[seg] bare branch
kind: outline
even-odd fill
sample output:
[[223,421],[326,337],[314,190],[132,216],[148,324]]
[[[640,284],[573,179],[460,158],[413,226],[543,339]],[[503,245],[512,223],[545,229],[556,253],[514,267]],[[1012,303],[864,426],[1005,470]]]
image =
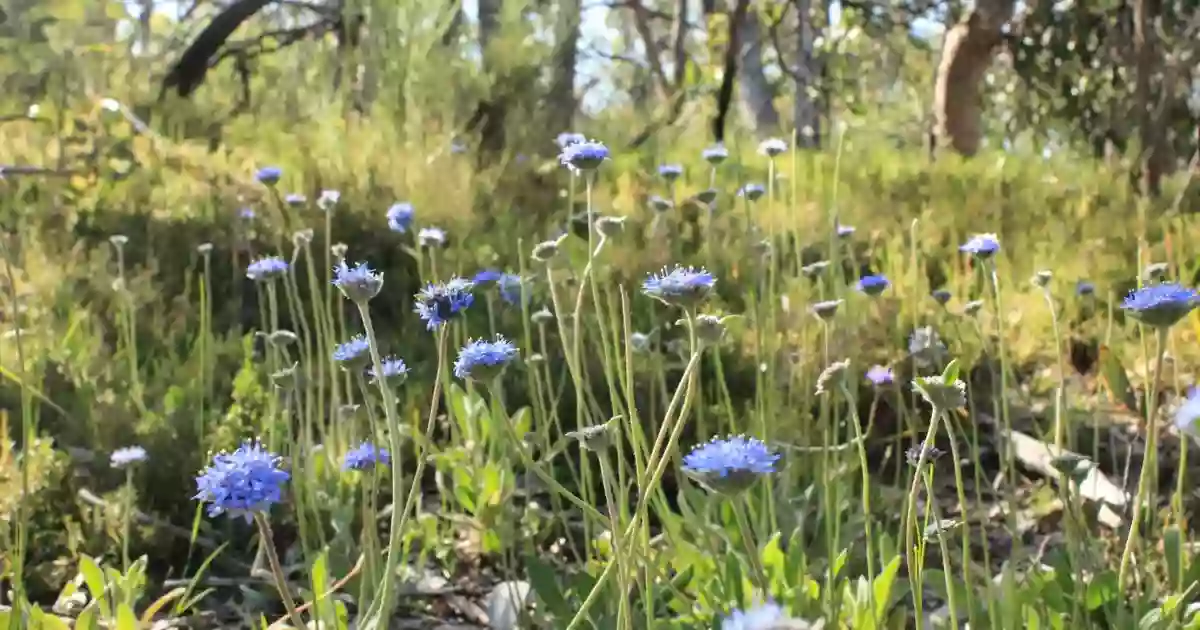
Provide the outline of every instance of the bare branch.
[[676,90],[682,87],[685,79],[688,59],[686,47],[688,28],[687,20],[688,8],[688,0],[678,0],[676,8],[676,14],[673,26],[673,83]]
[[656,86],[663,95],[669,95],[672,91],[661,61],[659,46],[649,26],[650,15],[644,4],[639,0],[628,0],[630,8],[634,11],[634,22],[635,28],[643,41],[647,57]]

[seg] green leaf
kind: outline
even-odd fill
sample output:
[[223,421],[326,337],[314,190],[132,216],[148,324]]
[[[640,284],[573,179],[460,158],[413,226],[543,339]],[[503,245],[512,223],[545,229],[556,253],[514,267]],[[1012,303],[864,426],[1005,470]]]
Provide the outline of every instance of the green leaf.
[[1139,407],[1133,386],[1118,356],[1107,345],[1101,345],[1099,351],[1099,373],[1102,383],[1109,394],[1111,402],[1123,404],[1130,411],[1139,412]]
[[1183,584],[1183,573],[1184,569],[1182,553],[1182,539],[1179,528],[1175,526],[1171,526],[1164,529],[1163,534],[1163,540],[1164,554],[1167,565],[1168,580],[1173,584]]
[[873,585],[873,589],[876,609],[875,614],[875,619],[881,619],[885,610],[891,605],[892,590],[901,562],[901,558],[897,556],[883,568],[883,569],[875,579]]
[[79,571],[83,576],[91,596],[93,600],[101,610],[101,614],[105,614],[107,607],[105,595],[106,587],[104,573],[97,563],[89,556],[83,555],[80,559]]
[[554,616],[561,620],[569,620],[573,616],[555,576],[555,571],[534,554],[526,554],[525,559],[526,567],[531,587],[539,599]]
[[139,630],[139,622],[132,608],[127,603],[122,603],[117,607],[116,622],[116,630]]
[[1118,592],[1117,581],[1117,575],[1111,571],[1106,571],[1095,576],[1087,586],[1085,598],[1086,608],[1090,611],[1097,610],[1116,597]]
[[947,365],[944,370],[942,375],[943,383],[948,384],[952,383],[958,379],[959,373],[959,364],[957,359],[952,359]]

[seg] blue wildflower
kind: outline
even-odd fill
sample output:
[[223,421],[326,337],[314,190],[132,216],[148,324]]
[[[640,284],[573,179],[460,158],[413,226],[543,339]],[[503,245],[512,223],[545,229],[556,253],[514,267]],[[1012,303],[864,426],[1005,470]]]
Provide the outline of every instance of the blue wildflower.
[[275,166],[268,166],[258,169],[255,175],[257,181],[267,186],[274,186],[282,178],[282,169]]
[[759,144],[758,151],[762,154],[772,158],[787,151],[789,146],[786,141],[776,138],[772,138],[763,141]]
[[110,466],[113,468],[122,469],[137,463],[144,462],[147,458],[147,453],[143,447],[139,446],[131,446],[117,449],[112,452],[110,459]]
[[369,441],[364,441],[358,446],[346,453],[342,468],[343,471],[355,470],[360,471],[372,471],[377,465],[390,466],[391,460],[389,452],[384,448],[376,446]]
[[1171,327],[1194,309],[1200,296],[1194,289],[1184,287],[1176,283],[1164,283],[1145,286],[1129,293],[1121,306],[1129,315],[1147,325],[1162,328]]
[[605,145],[595,141],[588,141],[569,144],[563,148],[559,158],[561,163],[575,172],[594,170],[600,166],[604,160],[609,159],[609,151]]
[[1200,420],[1200,389],[1193,387],[1189,389],[1187,396],[1175,413],[1175,426],[1182,432],[1186,433],[1195,437],[1200,438],[1200,428],[1197,427],[1197,420]]
[[455,138],[451,141],[450,145],[450,149],[452,154],[462,154],[468,151],[468,147],[465,142],[460,139]]
[[456,277],[443,284],[429,284],[415,296],[416,304],[415,310],[427,324],[427,329],[432,330],[457,316],[467,309],[475,301],[472,293],[473,283],[464,279]]
[[937,289],[931,292],[931,297],[937,302],[942,305],[948,303],[952,296],[951,292],[946,289]]
[[396,202],[387,211],[386,215],[389,229],[395,232],[401,233],[405,233],[410,229],[414,219],[415,212],[412,204],[405,202]]
[[353,337],[347,341],[336,346],[331,354],[334,362],[341,364],[348,369],[364,367],[370,360],[370,345],[365,336],[360,334]]
[[728,152],[726,148],[723,144],[718,144],[707,148],[702,151],[702,158],[710,164],[716,166],[724,162],[728,157]]
[[658,167],[658,171],[659,175],[668,181],[674,181],[683,175],[683,167],[678,164],[663,164]]
[[746,611],[734,610],[729,617],[722,621],[721,630],[771,630],[784,627],[783,623],[789,621],[779,605],[769,602],[754,606]]
[[657,274],[651,274],[643,283],[643,293],[668,305],[687,307],[694,306],[707,297],[715,285],[716,278],[704,268],[683,267],[677,266],[669,271],[665,268]]
[[760,476],[774,472],[779,455],[773,452],[760,439],[744,436],[730,436],[726,438],[715,438],[709,442],[695,447],[683,460],[684,470],[715,491],[725,493],[736,493],[748,488]]
[[417,238],[418,244],[422,247],[440,247],[446,244],[446,234],[444,230],[436,227],[428,227],[421,229],[418,233]]
[[856,232],[856,228],[852,226],[838,224],[836,228],[836,235],[840,238],[847,238],[851,236]]
[[586,137],[582,134],[571,132],[564,132],[557,135],[555,142],[561,149],[565,149],[568,146],[575,144],[587,143]]
[[288,271],[289,267],[288,263],[281,258],[272,256],[261,258],[251,263],[247,268],[247,277],[256,281],[264,281],[273,279],[283,275]]
[[1089,296],[1094,294],[1095,290],[1095,286],[1092,282],[1081,280],[1076,284],[1076,293],[1080,296]]
[[752,202],[756,201],[762,197],[766,192],[765,188],[761,184],[753,183],[743,185],[737,194]]
[[501,336],[497,336],[493,341],[478,340],[469,341],[460,351],[459,355],[454,364],[454,373],[457,378],[481,381],[488,381],[498,376],[508,364],[517,358],[518,352],[515,346]]
[[836,300],[821,301],[811,305],[810,309],[813,314],[824,321],[829,321],[835,315],[843,300],[838,299]]
[[890,283],[884,275],[868,275],[862,277],[857,283],[858,290],[870,296],[876,296],[880,294],[890,286]]
[[281,458],[265,449],[257,442],[246,441],[232,453],[219,453],[214,456],[209,466],[196,477],[197,493],[193,498],[209,503],[208,514],[214,517],[226,512],[233,516],[244,516],[248,522],[253,514],[267,511],[272,505],[282,500],[283,486],[290,478],[290,474],[280,468]]
[[[382,371],[385,379],[388,383],[394,386],[402,384],[407,378],[409,369],[403,360],[395,357],[390,356],[382,359],[381,362]],[[374,367],[370,367],[367,372],[373,382],[378,381],[378,374]]]
[[333,269],[334,277],[331,283],[340,289],[344,296],[357,304],[362,304],[374,298],[381,291],[383,284],[383,275],[371,269],[367,263],[358,263],[353,267],[348,266],[343,259]]
[[246,207],[242,207],[239,212],[239,217],[245,220],[249,221],[255,219],[256,213],[252,208]]
[[293,207],[301,206],[307,202],[307,198],[304,194],[298,193],[291,193],[286,195],[284,199],[285,203]]
[[960,251],[966,253],[970,254],[978,258],[989,258],[999,251],[1000,245],[995,234],[978,234],[969,239],[968,242],[960,246]]
[[520,304],[522,296],[524,292],[524,284],[522,279],[519,275],[504,273],[497,282],[501,298],[508,304],[512,306],[516,306]]
[[865,375],[866,379],[876,386],[888,385],[894,383],[894,373],[892,369],[882,365],[875,365],[868,369]]
[[478,286],[485,287],[500,280],[504,273],[498,270],[492,269],[485,269],[480,271],[472,278],[472,282]]

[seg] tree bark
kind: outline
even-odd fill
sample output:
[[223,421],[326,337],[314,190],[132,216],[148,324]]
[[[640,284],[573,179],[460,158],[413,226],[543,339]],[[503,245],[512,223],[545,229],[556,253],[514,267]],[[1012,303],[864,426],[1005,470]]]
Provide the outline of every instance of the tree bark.
[[677,5],[672,37],[673,43],[673,85],[676,90],[681,89],[685,82],[688,57],[686,48],[689,0],[677,0]]
[[821,88],[818,81],[822,74],[820,67],[821,61],[815,51],[815,43],[822,30],[817,24],[812,0],[794,0],[797,13],[798,42],[793,73],[795,84],[795,94],[793,104],[793,117],[797,147],[802,148],[818,148],[821,143],[820,98]]
[[746,12],[739,25],[738,34],[741,44],[741,66],[738,76],[738,83],[741,91],[740,100],[743,116],[749,121],[758,136],[771,136],[778,134],[780,123],[779,114],[773,102],[773,90],[765,74],[762,53],[763,34],[761,24],[756,11],[752,9]]
[[570,130],[577,107],[575,89],[577,58],[582,9],[579,0],[561,0],[557,5],[556,47],[550,87],[547,101],[550,108],[548,119],[549,128],[555,132]]
[[983,136],[982,101],[979,91],[980,84],[994,57],[997,48],[1003,40],[1002,28],[1012,18],[1015,8],[1015,0],[980,0],[968,16],[946,32],[935,82],[934,107],[934,134],[935,149],[948,146],[961,155],[970,156],[978,151]]
[[1141,154],[1140,190],[1143,195],[1157,197],[1161,192],[1161,181],[1169,161],[1163,126],[1154,88],[1162,88],[1162,72],[1161,59],[1158,53],[1158,37],[1154,24],[1159,13],[1158,0],[1134,0],[1134,16],[1135,96],[1134,100],[1136,109],[1135,118],[1138,122]]

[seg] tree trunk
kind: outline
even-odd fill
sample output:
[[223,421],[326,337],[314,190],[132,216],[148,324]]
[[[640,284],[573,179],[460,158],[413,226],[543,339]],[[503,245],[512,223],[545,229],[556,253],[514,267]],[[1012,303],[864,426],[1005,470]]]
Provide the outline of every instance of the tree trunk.
[[578,41],[580,32],[581,16],[580,0],[562,0],[557,3],[556,46],[550,87],[547,100],[550,110],[548,114],[548,126],[555,133],[571,130],[575,111],[577,107],[575,89]]
[[818,17],[815,13],[812,0],[794,0],[798,15],[798,42],[794,69],[795,93],[793,104],[793,119],[797,146],[801,148],[817,148],[821,145],[820,100],[821,89],[819,82],[821,61],[815,51],[815,43],[822,30],[817,24]]
[[756,10],[748,10],[739,25],[739,37],[741,44],[741,66],[738,77],[741,94],[740,100],[744,116],[752,125],[756,134],[760,136],[772,136],[778,134],[780,122],[779,114],[773,103],[773,90],[765,74],[762,53],[763,32]]
[[1157,197],[1161,192],[1161,181],[1169,161],[1160,111],[1155,93],[1163,88],[1161,60],[1158,54],[1158,36],[1154,25],[1159,13],[1158,0],[1134,0],[1134,52],[1136,68],[1135,91],[1136,119],[1138,123],[1141,155],[1140,190],[1143,195]]
[[673,43],[673,88],[677,90],[682,88],[686,77],[687,61],[688,61],[686,48],[688,23],[688,0],[677,0],[677,5],[672,37]]
[[935,82],[934,109],[934,139],[937,147],[949,146],[961,155],[970,156],[978,151],[983,135],[982,104],[979,86],[993,59],[996,49],[1003,40],[1002,28],[1012,18],[1016,0],[980,0],[965,20],[960,22],[946,32]]

